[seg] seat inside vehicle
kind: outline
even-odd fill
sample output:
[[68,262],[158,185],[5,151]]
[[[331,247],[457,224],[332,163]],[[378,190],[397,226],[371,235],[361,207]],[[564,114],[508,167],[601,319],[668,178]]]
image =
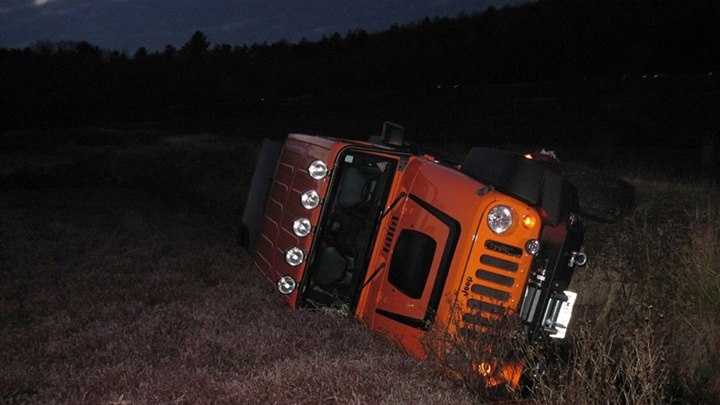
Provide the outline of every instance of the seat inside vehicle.
[[347,261],[343,255],[333,246],[325,246],[321,248],[314,266],[315,272],[314,280],[318,285],[325,286],[338,282],[344,275],[347,265]]

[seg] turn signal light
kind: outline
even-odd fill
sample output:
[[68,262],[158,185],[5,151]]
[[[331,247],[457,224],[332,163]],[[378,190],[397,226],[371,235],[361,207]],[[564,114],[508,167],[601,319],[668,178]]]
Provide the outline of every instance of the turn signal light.
[[522,223],[525,228],[532,229],[536,224],[536,219],[533,217],[529,215],[528,215],[523,218]]

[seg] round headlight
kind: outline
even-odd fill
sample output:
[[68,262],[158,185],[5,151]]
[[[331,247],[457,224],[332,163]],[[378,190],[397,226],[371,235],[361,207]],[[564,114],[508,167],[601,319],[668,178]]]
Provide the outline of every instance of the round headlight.
[[296,247],[293,247],[286,251],[285,258],[287,263],[291,266],[297,266],[301,264],[304,258],[304,254],[302,250]]
[[301,195],[301,203],[303,207],[309,210],[316,208],[319,205],[320,197],[316,190],[308,190]]
[[501,205],[497,205],[490,210],[488,214],[487,219],[488,225],[492,231],[498,234],[501,234],[505,232],[512,226],[513,222],[513,217],[511,208],[507,206]]
[[280,293],[286,295],[291,294],[295,289],[297,285],[295,280],[290,276],[282,276],[277,283],[277,286]]
[[326,163],[321,160],[315,160],[309,165],[308,170],[309,174],[313,179],[320,180],[327,176],[328,170]]
[[540,243],[541,242],[536,239],[531,239],[526,242],[525,247],[526,252],[531,255],[534,256],[538,254],[540,250]]
[[298,237],[302,237],[306,236],[310,233],[311,229],[311,224],[309,219],[305,218],[297,218],[293,223],[293,231]]

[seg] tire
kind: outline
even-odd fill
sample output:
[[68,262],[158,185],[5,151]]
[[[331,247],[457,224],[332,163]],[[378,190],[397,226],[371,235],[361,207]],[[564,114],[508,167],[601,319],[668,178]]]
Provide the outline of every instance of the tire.
[[635,191],[633,186],[626,181],[602,171],[578,165],[565,165],[563,169],[565,177],[575,184],[579,192],[579,214],[590,220],[605,223],[615,223],[628,214],[635,206]]

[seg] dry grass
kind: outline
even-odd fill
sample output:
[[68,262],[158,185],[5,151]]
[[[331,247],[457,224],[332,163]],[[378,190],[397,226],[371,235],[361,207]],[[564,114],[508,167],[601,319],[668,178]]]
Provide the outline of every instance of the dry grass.
[[205,136],[177,138],[131,146],[107,147],[72,145],[47,154],[58,157],[56,164],[23,152],[5,154],[0,198],[0,403],[104,403],[108,404],[185,403],[405,403],[472,402],[472,395],[457,388],[350,318],[317,311],[289,311],[275,299],[273,288],[252,269],[247,255],[234,243],[233,226],[250,175],[254,144]]
[[[0,314],[0,403],[94,403],[117,404],[168,403],[465,403],[498,400],[544,403],[642,403],[679,402],[716,403],[720,397],[720,191],[709,183],[630,179],[638,190],[638,207],[632,215],[616,225],[589,224],[587,245],[591,265],[575,276],[572,289],[580,292],[569,337],[565,343],[530,347],[514,333],[503,334],[501,346],[492,335],[445,342],[455,356],[437,356],[435,365],[418,363],[353,321],[331,312],[289,311],[275,300],[272,289],[249,265],[249,258],[234,244],[233,228],[249,177],[254,144],[205,136],[189,138],[147,139],[135,144],[110,144],[97,140],[42,151],[42,156],[22,151],[0,156]],[[485,350],[488,344],[497,345],[494,354],[542,367],[522,392],[489,390],[474,372],[471,364],[496,358]]]
[[566,346],[543,347],[541,352],[536,346],[527,358],[544,365],[543,372],[532,375],[529,382],[529,397],[536,404],[654,404],[665,403],[670,399],[667,395],[669,370],[666,363],[665,354],[666,346],[657,339],[655,332],[647,321],[626,318],[617,320],[613,325],[602,326],[586,322],[575,322],[573,333]]
[[0,209],[3,246],[0,291],[0,365],[0,403],[376,403],[436,403],[456,399],[469,404],[470,395],[456,390],[449,382],[436,380],[431,372],[348,318],[312,311],[291,312],[274,300],[272,290],[249,266],[248,257],[233,244],[232,236],[220,231],[204,215],[164,204],[141,191],[102,188],[4,192]]

